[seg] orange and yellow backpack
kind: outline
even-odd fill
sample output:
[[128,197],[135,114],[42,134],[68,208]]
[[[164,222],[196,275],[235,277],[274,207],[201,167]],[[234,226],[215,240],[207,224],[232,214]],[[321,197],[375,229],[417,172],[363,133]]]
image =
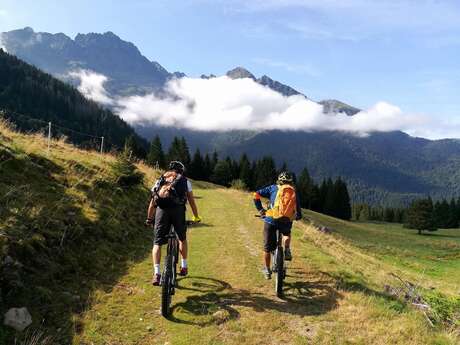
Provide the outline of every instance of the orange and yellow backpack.
[[297,207],[296,192],[294,187],[290,185],[287,184],[283,185],[279,185],[276,197],[274,203],[273,207],[267,211],[266,215],[271,217],[276,220],[288,220],[292,221],[296,218]]

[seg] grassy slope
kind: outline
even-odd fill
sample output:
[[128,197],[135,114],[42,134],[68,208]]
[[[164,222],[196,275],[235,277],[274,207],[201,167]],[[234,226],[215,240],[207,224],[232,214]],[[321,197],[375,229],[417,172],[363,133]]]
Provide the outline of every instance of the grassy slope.
[[377,223],[356,223],[346,222],[320,214],[308,211],[306,217],[310,218],[316,222],[330,227],[335,230],[339,238],[386,263],[393,265],[395,270],[404,272],[418,281],[423,281],[425,286],[433,286],[444,292],[452,294],[458,294],[460,283],[460,229],[441,230],[419,236],[416,231],[405,229],[399,224]]
[[[36,327],[41,323],[60,345],[70,342],[75,331],[80,327],[77,316],[91,300],[92,291],[98,289],[109,290],[131,265],[143,258],[149,246],[145,239],[147,234],[138,221],[144,217],[148,193],[145,187],[141,186],[123,191],[110,182],[113,177],[111,165],[114,161],[114,156],[79,150],[60,141],[53,142],[48,155],[46,142],[42,137],[24,135],[9,131],[5,125],[0,123],[0,263],[9,255],[16,262],[12,265],[0,264],[0,282],[3,301],[0,312],[4,312],[7,308],[26,306],[31,311]],[[0,342],[12,343],[13,331],[0,327]],[[150,171],[149,179],[153,178],[154,171]]]
[[[306,223],[296,223],[294,231],[294,260],[289,267],[285,300],[274,298],[272,281],[266,282],[259,273],[262,223],[255,218],[250,195],[236,191],[216,188],[208,184],[194,183],[204,224],[189,231],[191,245],[190,276],[181,280],[174,301],[173,320],[165,320],[159,316],[159,289],[149,286],[151,270],[150,254],[151,234],[138,226],[144,217],[145,188],[123,192],[101,187],[96,179],[110,177],[108,165],[114,158],[76,150],[61,143],[54,143],[50,155],[46,157],[44,140],[11,133],[0,126],[1,143],[0,150],[8,150],[13,158],[0,160],[0,195],[8,200],[8,207],[1,210],[0,233],[10,237],[0,236],[2,248],[10,247],[13,240],[31,241],[35,233],[51,238],[57,238],[57,248],[67,228],[62,253],[43,255],[43,248],[37,247],[35,253],[23,252],[17,259],[30,260],[31,255],[50,264],[38,266],[42,277],[24,273],[25,283],[34,287],[33,293],[15,296],[32,310],[35,320],[45,319],[46,332],[53,334],[61,344],[159,344],[456,344],[454,335],[443,329],[430,329],[422,315],[381,293],[389,272],[395,271],[410,279],[416,272],[385,257],[385,246],[371,248],[367,236],[376,236],[367,225],[344,223],[312,213],[307,214],[317,222],[334,227],[340,234],[332,236],[321,234]],[[154,179],[155,172],[141,165],[148,184]],[[78,301],[68,300],[68,291],[81,296]],[[61,259],[55,270],[49,270],[57,257]],[[456,287],[451,279],[449,291]],[[37,321],[33,327],[41,327]]]

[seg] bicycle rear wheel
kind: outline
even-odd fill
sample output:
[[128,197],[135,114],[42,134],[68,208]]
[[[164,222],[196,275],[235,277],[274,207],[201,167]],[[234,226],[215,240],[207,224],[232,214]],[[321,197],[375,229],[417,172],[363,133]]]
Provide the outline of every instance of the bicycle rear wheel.
[[276,266],[275,286],[275,290],[277,297],[281,297],[283,294],[283,284],[285,272],[284,264],[283,249],[282,247],[278,247],[275,254]]

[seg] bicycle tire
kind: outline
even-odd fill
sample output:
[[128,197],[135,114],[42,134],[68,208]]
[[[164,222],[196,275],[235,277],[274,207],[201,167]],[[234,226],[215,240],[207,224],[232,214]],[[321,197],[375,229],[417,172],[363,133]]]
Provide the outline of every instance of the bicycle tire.
[[164,274],[162,281],[161,305],[161,313],[163,317],[168,318],[170,314],[171,294],[173,275],[173,252],[171,243],[171,239],[168,243],[167,256],[166,255]]
[[275,286],[275,290],[277,297],[282,297],[283,293],[284,270],[283,250],[282,246],[276,249],[276,267]]

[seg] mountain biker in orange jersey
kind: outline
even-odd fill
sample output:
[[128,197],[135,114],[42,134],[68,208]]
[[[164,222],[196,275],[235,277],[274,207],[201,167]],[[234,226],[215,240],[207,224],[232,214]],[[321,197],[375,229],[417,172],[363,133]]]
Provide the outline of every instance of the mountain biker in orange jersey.
[[[271,271],[270,266],[271,256],[271,252],[275,250],[277,243],[276,230],[279,230],[283,235],[283,239],[285,250],[285,260],[289,261],[293,259],[290,248],[291,236],[291,231],[293,220],[300,220],[302,216],[300,204],[300,200],[297,193],[293,187],[293,176],[288,172],[283,172],[278,176],[277,183],[266,187],[259,190],[254,193],[254,202],[255,206],[264,220],[264,229],[263,233],[264,239],[264,267],[262,271],[266,279],[271,279]],[[279,213],[281,203],[279,200],[281,191],[288,187],[292,192],[290,198],[293,200],[285,200],[286,204],[291,203],[291,214],[288,216]],[[269,199],[269,207],[266,211],[262,205],[260,197],[264,197]]]
[[185,167],[180,161],[172,161],[169,165],[169,169],[157,180],[152,188],[152,195],[148,210],[146,224],[150,225],[154,224],[154,243],[152,251],[153,267],[153,274],[152,285],[159,286],[161,279],[160,267],[161,257],[161,246],[167,243],[167,236],[170,230],[172,225],[179,238],[179,250],[181,254],[181,267],[179,275],[184,276],[188,274],[187,257],[188,248],[186,236],[187,225],[186,224],[186,203],[189,202],[193,215],[192,221],[197,222],[201,221],[193,194],[191,182],[184,175]]

